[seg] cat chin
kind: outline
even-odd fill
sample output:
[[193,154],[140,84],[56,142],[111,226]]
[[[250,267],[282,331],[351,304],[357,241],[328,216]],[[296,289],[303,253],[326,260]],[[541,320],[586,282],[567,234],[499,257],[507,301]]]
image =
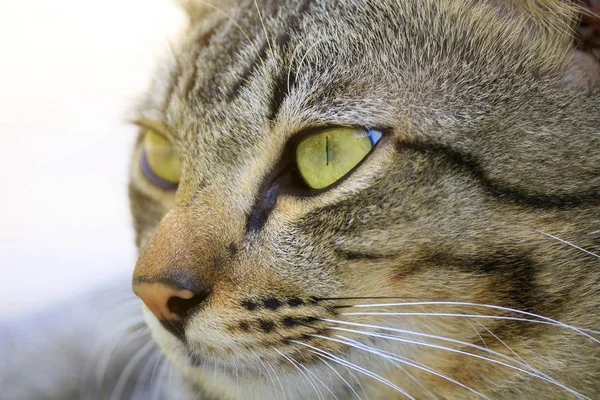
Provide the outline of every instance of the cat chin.
[[[144,316],[154,339],[173,366],[181,379],[185,387],[178,389],[193,397],[208,394],[213,397],[236,400],[256,399],[267,400],[278,400],[284,398],[288,400],[297,400],[315,397],[315,387],[307,382],[306,376],[293,370],[284,372],[280,367],[272,366],[269,370],[265,364],[255,363],[238,364],[233,369],[231,363],[228,364],[226,358],[222,362],[212,361],[208,358],[191,357],[188,347],[166,330],[144,306]],[[330,391],[344,393],[344,381],[327,381]],[[309,368],[314,376],[331,376],[325,368]],[[319,392],[323,392],[324,388],[319,388]]]
[[[290,400],[297,400],[311,398],[314,394],[312,387],[304,384],[302,376],[294,374],[284,374],[272,368],[270,372],[260,365],[254,365],[252,369],[248,367],[237,371],[233,368],[224,364],[216,364],[204,359],[198,363],[187,355],[183,345],[175,343],[176,339],[159,325],[158,328],[164,331],[157,334],[157,342],[176,370],[181,376],[184,388],[181,388],[189,395],[203,398],[202,394],[209,394],[211,398],[219,398],[235,400],[257,399],[270,400],[279,400],[283,398]],[[282,388],[285,388],[285,395],[282,395]],[[279,378],[275,379],[273,374],[277,374]]]
[[[219,365],[205,358],[191,356],[188,347],[164,328],[147,308],[143,307],[144,317],[154,340],[182,378],[185,386],[184,390],[193,396],[198,390],[197,388],[202,388],[203,392],[222,398],[233,399],[259,398],[268,400],[281,398],[279,392],[273,393],[272,383],[264,381],[262,374],[246,374],[231,368],[224,363]],[[287,396],[290,400],[304,398],[300,395],[292,397]],[[253,372],[258,371],[257,366]]]

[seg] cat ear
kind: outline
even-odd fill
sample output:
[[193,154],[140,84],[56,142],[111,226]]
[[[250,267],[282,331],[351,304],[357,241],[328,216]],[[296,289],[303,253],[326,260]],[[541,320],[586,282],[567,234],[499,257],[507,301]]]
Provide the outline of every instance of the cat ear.
[[490,0],[499,6],[505,16],[515,16],[524,22],[527,40],[536,40],[546,44],[544,51],[545,57],[556,70],[564,71],[564,82],[571,86],[589,87],[600,84],[600,0]]

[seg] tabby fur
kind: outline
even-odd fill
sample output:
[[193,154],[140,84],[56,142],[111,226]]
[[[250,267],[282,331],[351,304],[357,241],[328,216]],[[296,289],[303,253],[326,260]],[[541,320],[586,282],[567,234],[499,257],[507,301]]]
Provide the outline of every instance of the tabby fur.
[[[136,108],[134,119],[142,128],[132,157],[129,193],[139,255],[134,277],[150,281],[171,274],[211,288],[211,296],[184,325],[185,340],[176,337],[143,307],[152,336],[173,367],[171,372],[145,340],[134,340],[137,359],[115,350],[113,360],[125,359],[114,380],[84,392],[115,398],[261,399],[478,399],[541,399],[600,398],[600,176],[600,66],[592,55],[574,50],[574,34],[583,9],[579,3],[554,0],[188,0],[183,5],[191,21],[160,65],[153,83]],[[348,176],[328,190],[312,192],[298,185],[289,151],[297,138],[323,127],[356,126],[381,129],[385,135],[369,156]],[[142,134],[149,127],[171,137],[182,157],[182,179],[176,192],[161,189],[147,180],[140,167]]]
[[[248,1],[208,3],[191,0],[185,4],[192,21],[139,108],[138,123],[159,129],[175,141],[183,158],[183,178],[177,192],[164,192],[146,181],[138,166],[139,146],[134,156],[130,194],[140,253],[135,275],[147,279],[169,272],[213,288],[209,301],[185,324],[185,344],[162,327],[151,313],[145,313],[154,338],[187,380],[190,388],[217,398],[293,399],[308,398],[440,398],[549,399],[600,396],[600,344],[579,331],[551,324],[525,322],[534,314],[579,328],[600,329],[600,132],[600,84],[595,64],[584,64],[573,50],[573,31],[581,10],[572,3],[555,1],[383,0]],[[289,176],[289,145],[300,134],[328,126],[360,126],[384,130],[384,139],[358,169],[332,189],[317,193],[299,190]],[[387,385],[355,369],[353,374],[335,360],[347,360],[386,380]],[[434,315],[350,315],[356,312],[434,313]],[[482,304],[521,310],[523,314],[471,305]],[[461,343],[408,334],[403,330],[444,337]],[[393,305],[359,309],[346,306],[383,303]],[[461,314],[489,315],[508,319],[465,317]],[[376,335],[382,333],[407,338],[404,342]],[[397,329],[367,329],[347,322]]]

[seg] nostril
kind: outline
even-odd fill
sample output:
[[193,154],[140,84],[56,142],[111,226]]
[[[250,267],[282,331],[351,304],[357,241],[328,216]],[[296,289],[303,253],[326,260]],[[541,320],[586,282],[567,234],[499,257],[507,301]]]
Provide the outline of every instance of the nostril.
[[194,293],[194,295],[190,298],[185,298],[174,296],[170,298],[167,302],[167,307],[171,313],[176,315],[181,318],[187,317],[192,311],[198,307],[208,299],[211,293],[211,290],[203,290],[203,291]]

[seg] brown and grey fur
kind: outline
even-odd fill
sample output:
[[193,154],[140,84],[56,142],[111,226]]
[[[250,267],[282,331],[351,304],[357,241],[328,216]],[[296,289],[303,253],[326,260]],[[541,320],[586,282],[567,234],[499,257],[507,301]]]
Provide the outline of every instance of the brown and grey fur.
[[[570,3],[554,1],[395,0],[213,1],[212,5],[192,0],[186,3],[191,22],[163,66],[135,116],[138,124],[159,130],[176,142],[183,161],[182,180],[176,193],[160,190],[144,177],[139,167],[140,145],[135,148],[131,171],[130,197],[140,255],[135,273],[138,280],[177,275],[211,288],[211,298],[185,323],[185,345],[146,311],[146,319],[155,340],[185,380],[178,389],[196,398],[253,399],[357,398],[386,399],[407,397],[392,387],[311,352],[314,347],[375,373],[417,399],[454,399],[481,398],[474,391],[493,399],[577,399],[567,388],[589,398],[600,398],[600,335],[555,324],[526,322],[535,314],[581,329],[600,330],[600,123],[600,67],[591,56],[573,51],[573,33],[580,11]],[[314,193],[296,185],[289,146],[302,133],[329,126],[358,126],[382,129],[385,137],[355,171],[330,190]],[[432,369],[455,382],[350,345],[340,335]],[[456,342],[327,322],[323,319],[375,325],[446,337]],[[460,302],[518,309],[529,315],[473,305],[441,304],[350,308],[354,304]],[[345,315],[349,312],[429,313],[486,315],[490,318],[430,315]],[[339,327],[406,337],[411,343],[343,331]],[[415,341],[446,347],[429,348]]]

